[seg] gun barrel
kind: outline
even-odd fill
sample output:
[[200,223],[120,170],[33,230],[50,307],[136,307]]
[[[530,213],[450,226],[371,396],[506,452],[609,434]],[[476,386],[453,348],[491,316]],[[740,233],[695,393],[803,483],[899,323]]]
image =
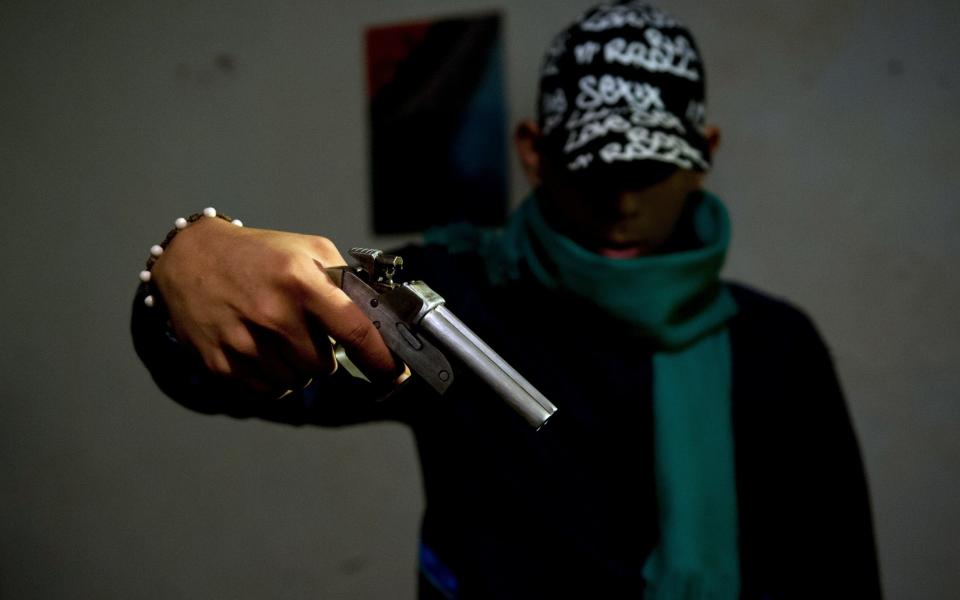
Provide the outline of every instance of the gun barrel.
[[451,312],[444,306],[439,306],[424,315],[420,324],[432,337],[444,349],[456,355],[460,361],[475,373],[533,426],[538,429],[544,425],[557,409],[552,403]]

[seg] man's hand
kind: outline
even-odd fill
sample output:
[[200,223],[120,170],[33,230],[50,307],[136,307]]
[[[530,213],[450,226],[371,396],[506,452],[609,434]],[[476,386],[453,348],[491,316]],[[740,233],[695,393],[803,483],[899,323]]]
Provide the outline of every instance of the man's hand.
[[333,242],[323,237],[238,227],[218,218],[202,218],[177,234],[152,269],[153,280],[170,315],[174,333],[180,341],[195,349],[211,372],[243,383],[258,393],[277,393],[303,385],[309,378],[334,372],[336,365],[328,335],[343,344],[352,359],[373,381],[388,380],[397,376],[398,366],[373,324],[323,272],[324,268],[346,264]]

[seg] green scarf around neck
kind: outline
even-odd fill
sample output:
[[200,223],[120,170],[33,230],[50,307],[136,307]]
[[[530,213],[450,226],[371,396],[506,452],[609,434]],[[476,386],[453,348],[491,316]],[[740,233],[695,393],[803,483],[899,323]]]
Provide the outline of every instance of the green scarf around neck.
[[546,288],[582,297],[618,319],[632,325],[654,344],[654,437],[656,481],[659,510],[660,540],[644,566],[647,600],[735,599],[739,594],[739,558],[731,399],[731,362],[729,338],[725,323],[736,313],[736,303],[719,278],[730,240],[729,222],[724,204],[712,194],[699,192],[688,197],[688,214],[699,244],[687,251],[625,259],[613,259],[594,254],[552,229],[542,216],[534,193],[511,216],[502,232],[482,232],[462,226],[429,231],[425,240],[446,245],[453,251],[472,245],[483,255],[490,280],[496,284],[519,278],[526,269]]

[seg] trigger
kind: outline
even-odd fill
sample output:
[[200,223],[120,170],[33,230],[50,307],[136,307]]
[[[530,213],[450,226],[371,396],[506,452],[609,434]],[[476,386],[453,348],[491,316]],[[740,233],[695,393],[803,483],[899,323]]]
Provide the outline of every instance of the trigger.
[[344,347],[338,343],[335,346],[334,351],[336,359],[339,365],[346,369],[349,374],[354,377],[368,382],[369,384],[370,381],[348,356]]

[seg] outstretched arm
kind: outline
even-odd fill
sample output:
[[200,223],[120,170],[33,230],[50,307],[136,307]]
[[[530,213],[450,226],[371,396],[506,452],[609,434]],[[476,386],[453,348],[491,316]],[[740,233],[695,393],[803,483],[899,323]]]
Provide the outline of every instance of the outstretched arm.
[[[142,285],[133,310],[132,330],[137,351],[162,390],[182,404],[200,412],[229,414],[237,417],[258,416],[286,422],[316,422],[319,396],[325,399],[347,395],[359,406],[383,393],[394,381],[398,366],[370,321],[323,273],[323,268],[345,264],[342,257],[330,240],[318,236],[236,227],[218,218],[201,218],[178,234],[153,266],[151,283],[157,299],[155,307],[144,306]],[[352,358],[377,385],[363,383],[336,369],[329,336],[343,344]],[[278,399],[287,388],[297,392]],[[305,382],[315,382],[303,391]]]

